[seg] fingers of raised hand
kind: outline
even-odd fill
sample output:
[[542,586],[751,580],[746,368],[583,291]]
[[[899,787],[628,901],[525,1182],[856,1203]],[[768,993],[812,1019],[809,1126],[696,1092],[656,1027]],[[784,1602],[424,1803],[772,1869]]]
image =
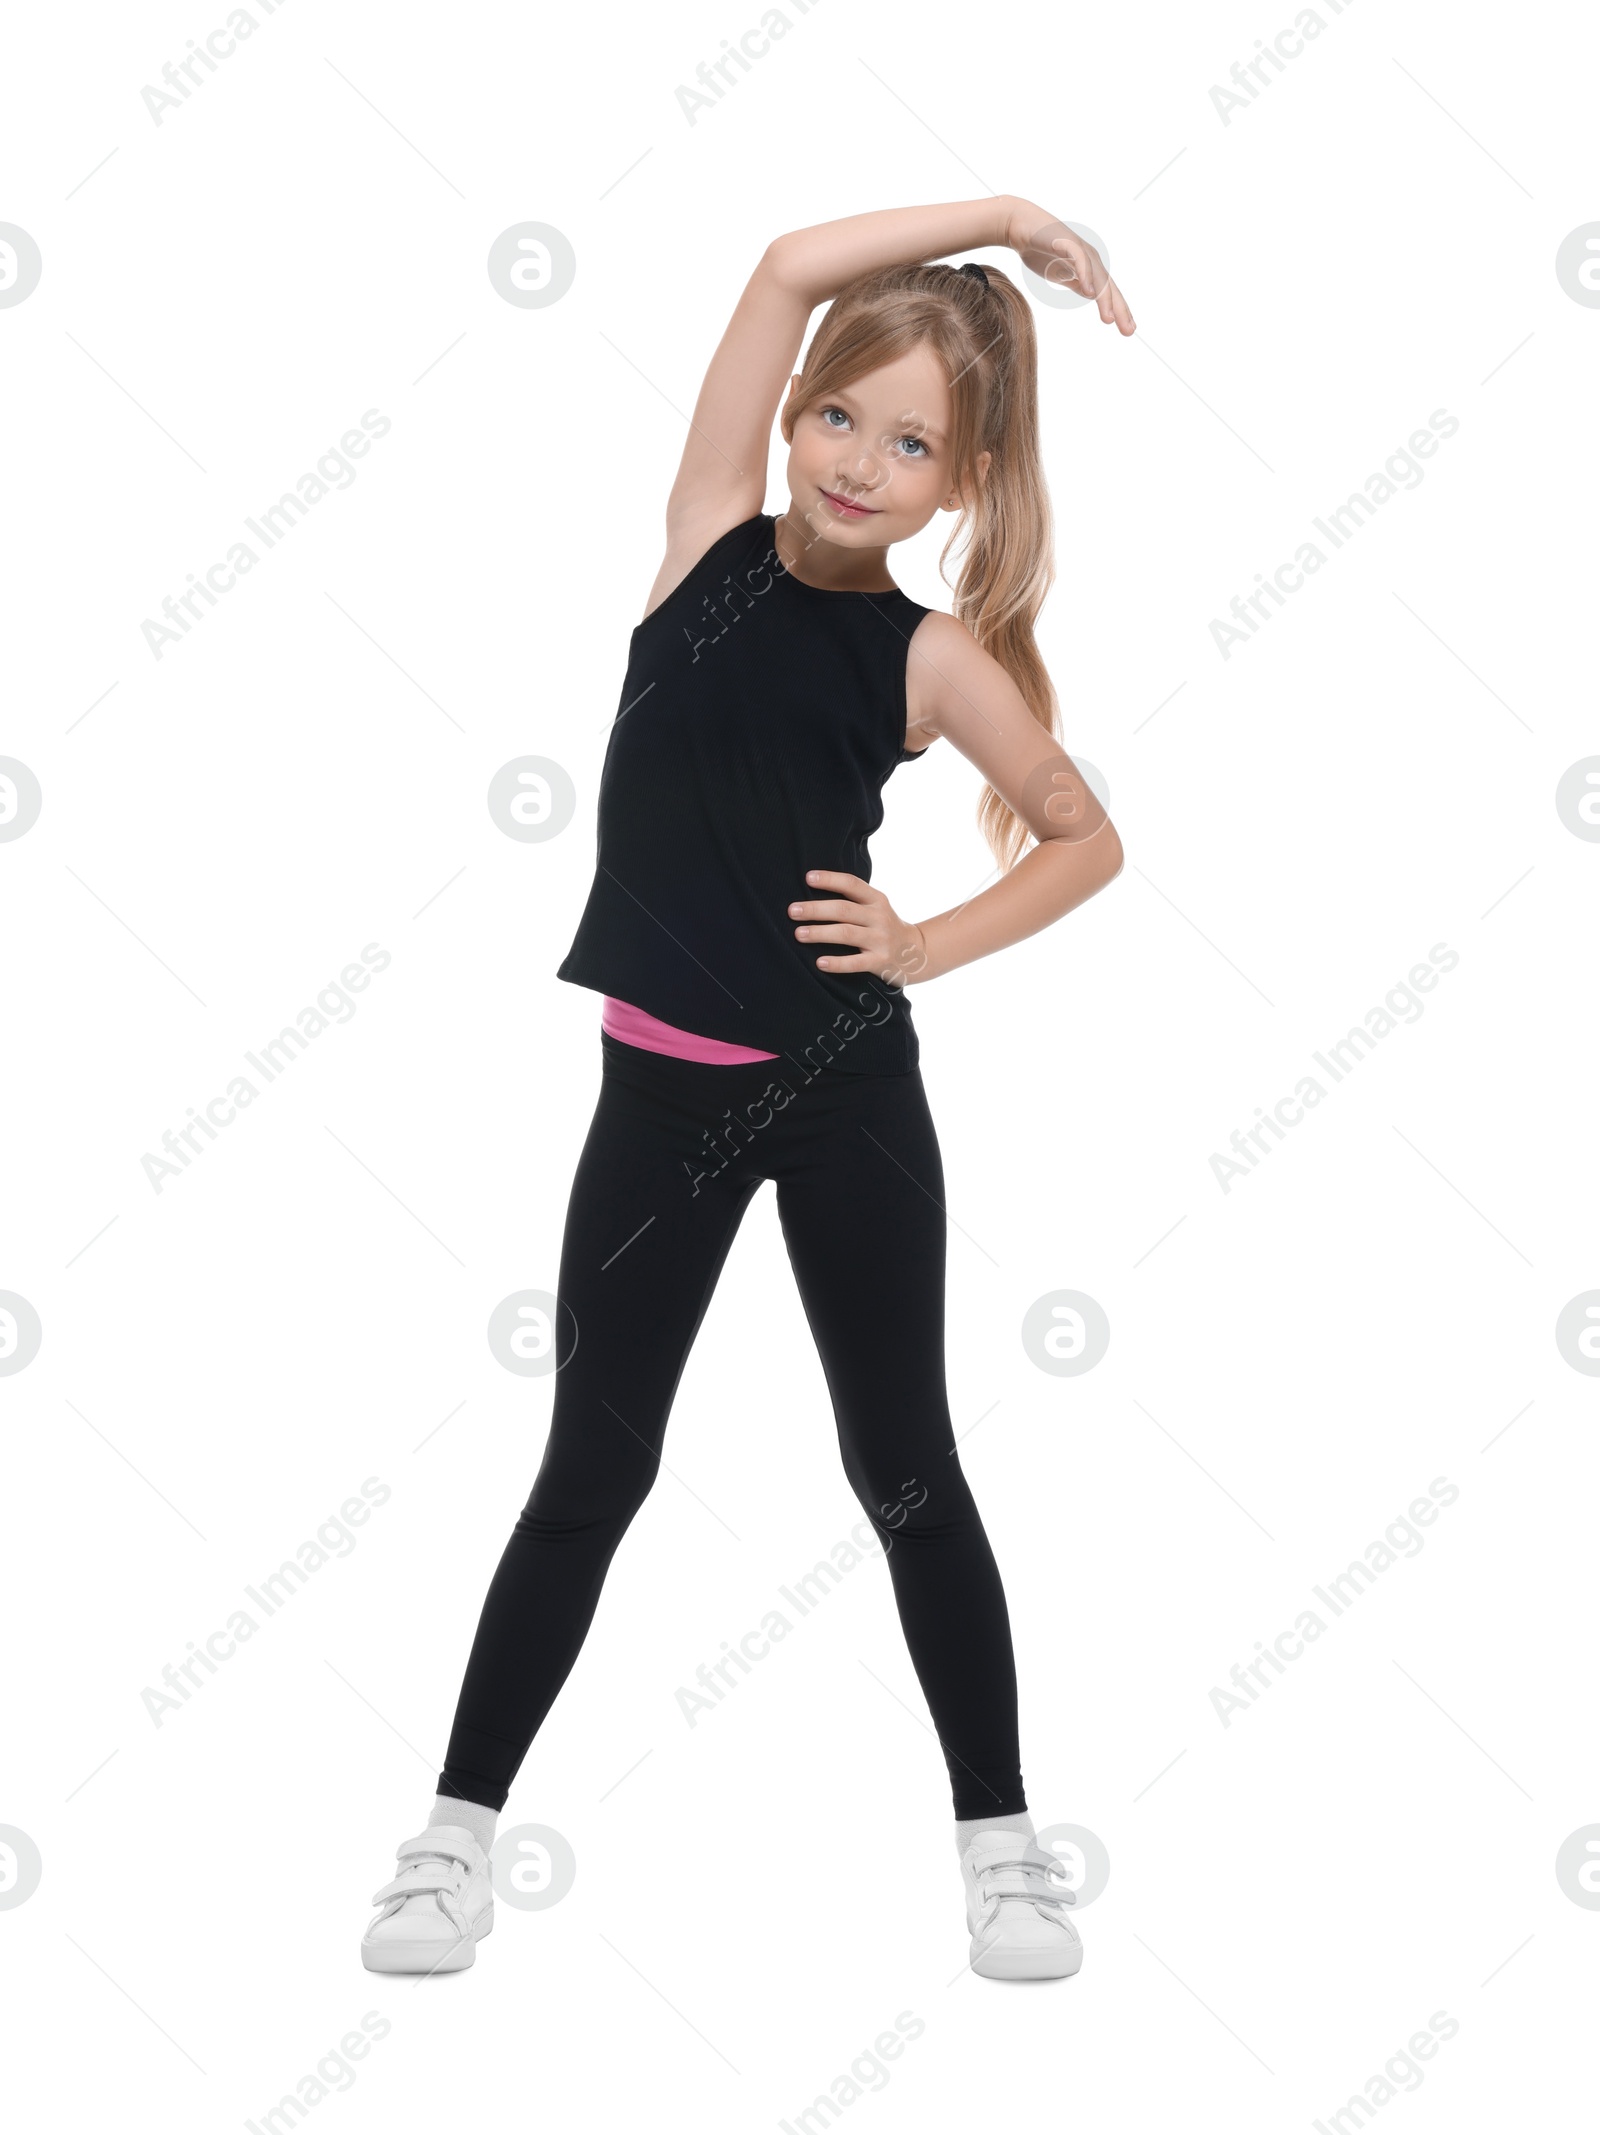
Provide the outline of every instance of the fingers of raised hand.
[[[1113,285],[1096,249],[1074,234],[1055,236],[1051,241],[1051,250],[1060,262],[1065,262],[1068,276],[1074,282],[1079,293],[1095,301],[1102,320],[1109,323],[1113,317],[1112,304]],[[1056,272],[1047,276],[1051,281],[1059,278],[1061,271],[1059,265]]]
[[1135,323],[1125,298],[1112,280],[1097,250],[1069,226],[1056,220],[1034,229],[1017,247],[1026,265],[1048,282],[1070,288],[1094,302],[1103,323],[1114,323],[1125,336],[1135,331]]
[[[1125,298],[1116,284],[1108,278],[1101,304],[1101,319],[1114,321],[1122,335],[1131,335],[1136,329],[1136,323]],[[1110,310],[1106,308],[1109,301]]]

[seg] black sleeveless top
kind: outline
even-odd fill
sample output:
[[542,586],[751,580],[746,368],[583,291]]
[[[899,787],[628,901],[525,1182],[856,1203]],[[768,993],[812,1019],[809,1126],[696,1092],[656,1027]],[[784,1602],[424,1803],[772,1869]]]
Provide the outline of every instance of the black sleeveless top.
[[784,569],[773,544],[774,518],[762,513],[725,533],[632,633],[629,662],[598,788],[597,874],[559,978],[621,999],[683,1030],[780,1054],[804,1077],[831,1063],[844,1072],[903,1073],[917,1065],[918,1047],[905,992],[874,976],[818,971],[814,958],[849,948],[797,941],[788,903],[831,895],[805,882],[811,868],[871,876],[868,838],[883,820],[881,790],[897,764],[926,752],[904,750],[908,640],[927,610],[901,592],[842,592],[811,587]]

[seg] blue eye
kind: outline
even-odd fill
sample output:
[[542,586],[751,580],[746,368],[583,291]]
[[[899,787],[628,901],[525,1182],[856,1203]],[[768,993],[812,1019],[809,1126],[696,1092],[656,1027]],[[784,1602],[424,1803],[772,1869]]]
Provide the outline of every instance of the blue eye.
[[914,456],[928,456],[928,449],[923,441],[917,438],[909,437],[903,437],[898,442],[902,450],[911,447],[915,448]]
[[825,423],[829,422],[831,417],[838,416],[841,422],[848,425],[849,419],[844,411],[836,407],[827,407],[820,412]]

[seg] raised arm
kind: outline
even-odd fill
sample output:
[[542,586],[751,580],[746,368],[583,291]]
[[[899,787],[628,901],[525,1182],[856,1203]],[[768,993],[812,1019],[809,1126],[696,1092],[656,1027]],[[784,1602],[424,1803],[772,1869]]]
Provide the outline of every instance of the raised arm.
[[872,212],[786,233],[769,244],[739,301],[705,375],[668,505],[666,554],[648,601],[653,610],[719,535],[760,511],[765,501],[768,449],[776,416],[796,364],[811,313],[858,276],[898,262],[931,260],[969,248],[1013,245],[1037,271],[1066,262],[1098,294],[1105,319],[1121,301],[1092,253],[1069,233],[1056,240],[1056,252],[1036,253],[1028,244],[1034,233],[1064,229],[1047,212],[1011,195],[986,199]]

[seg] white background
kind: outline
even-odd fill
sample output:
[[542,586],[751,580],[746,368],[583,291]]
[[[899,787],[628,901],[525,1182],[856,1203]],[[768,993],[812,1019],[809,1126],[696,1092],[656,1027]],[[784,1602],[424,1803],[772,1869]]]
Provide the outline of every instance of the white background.
[[[761,9],[283,6],[156,126],[140,91],[226,17],[220,0],[12,22],[0,211],[42,250],[39,288],[0,318],[6,425],[4,733],[44,792],[38,824],[0,850],[8,1015],[3,1287],[39,1313],[42,1347],[3,1387],[7,1652],[1,1817],[40,1849],[39,1890],[0,1918],[0,1965],[30,2117],[195,2131],[258,2121],[371,2009],[390,2031],[306,2117],[320,2129],[562,2121],[740,2130],[793,2122],[905,2010],[926,2028],[838,2117],[864,2125],[1294,2128],[1337,2112],[1439,2010],[1460,2030],[1375,2118],[1413,2129],[1568,2123],[1594,2007],[1600,1920],[1558,1887],[1557,1846],[1600,1815],[1592,1686],[1596,1385],[1557,1351],[1557,1312],[1599,1281],[1592,1109],[1597,848],[1561,823],[1556,782],[1600,746],[1592,679],[1594,388],[1600,320],[1557,283],[1557,245],[1600,212],[1592,148],[1593,24],[1578,10],[1351,4],[1224,125],[1209,91],[1295,18],[1291,2],[1082,11],[817,5],[691,126],[674,93]],[[858,1521],[767,1193],[752,1208],[682,1384],[659,1484],[618,1554],[589,1643],[517,1782],[505,1821],[551,1825],[577,1853],[570,1897],[500,1918],[471,1973],[421,1983],[367,1976],[356,1946],[396,1842],[424,1821],[481,1595],[539,1461],[553,1383],[501,1368],[486,1323],[511,1291],[553,1287],[566,1189],[598,1087],[597,999],[553,978],[590,881],[595,780],[698,379],[747,274],[774,234],[853,211],[1016,192],[1101,234],[1141,331],[1039,306],[1043,424],[1061,571],[1041,627],[1072,750],[1103,773],[1129,860],[1115,885],[1048,935],[917,992],[924,1070],[948,1166],[951,1406],[1009,1593],[1033,1817],[1091,1828],[1112,1859],[1074,1982],[1009,1988],[970,1975],[946,1780],[879,1563],[865,1564],[693,1730],[673,1696]],[[893,780],[875,877],[915,917],[984,879],[974,773],[953,755]],[[356,1006],[158,1195],[141,1163],[372,941],[393,958]],[[140,1698],[370,1476],[393,1492],[357,1538],[158,1728]],[[1224,661],[1209,627],[1441,408],[1459,431],[1256,635]],[[1210,1161],[1440,942],[1460,960],[1406,1023],[1225,1194]],[[158,661],[141,630],[371,408],[393,424],[357,469]],[[1440,1476],[1459,1500],[1228,1727],[1210,1695]],[[495,771],[529,753],[567,767],[579,814],[548,843],[511,841],[485,805]],[[484,271],[495,236],[530,219],[566,233],[579,267],[559,304],[513,308]],[[1112,1342],[1087,1376],[1047,1376],[1019,1340],[1028,1305],[1063,1287],[1099,1300]],[[935,529],[894,564],[913,597],[940,604]]]

